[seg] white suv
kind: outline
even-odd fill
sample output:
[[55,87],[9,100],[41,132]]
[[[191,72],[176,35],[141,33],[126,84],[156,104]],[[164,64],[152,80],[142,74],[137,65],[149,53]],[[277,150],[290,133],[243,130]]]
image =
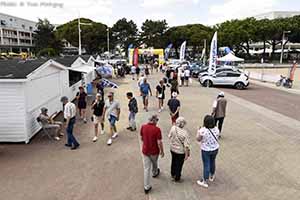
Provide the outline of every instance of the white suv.
[[199,78],[200,84],[206,87],[217,86],[233,86],[238,89],[245,89],[249,84],[249,74],[244,73],[238,70],[239,71],[223,71],[218,73],[214,75],[205,75]]

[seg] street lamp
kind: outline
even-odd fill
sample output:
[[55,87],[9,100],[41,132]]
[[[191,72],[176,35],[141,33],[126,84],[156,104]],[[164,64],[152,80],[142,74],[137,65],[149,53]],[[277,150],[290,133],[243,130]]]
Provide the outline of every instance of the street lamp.
[[80,25],[86,25],[90,26],[93,24],[89,23],[81,23],[80,20],[80,16],[78,19],[78,31],[79,35],[78,33],[79,37],[79,40],[78,45],[79,43],[78,50],[78,54],[81,55],[82,55],[82,48],[81,45],[82,47],[81,42],[81,29]]
[[109,31],[109,27],[107,27],[107,46],[108,56],[108,60],[110,56],[110,46],[109,42],[110,44]]
[[280,64],[282,64],[283,60],[283,55],[284,51],[283,53],[284,49],[284,44],[285,34],[291,33],[291,31],[283,31],[282,43],[281,54],[280,60]]

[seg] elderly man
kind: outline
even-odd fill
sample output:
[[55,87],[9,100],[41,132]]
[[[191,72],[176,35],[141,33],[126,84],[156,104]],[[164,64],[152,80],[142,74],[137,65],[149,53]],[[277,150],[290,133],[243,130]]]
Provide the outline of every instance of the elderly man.
[[58,113],[56,112],[50,116],[48,114],[48,109],[44,107],[42,108],[41,109],[41,114],[39,115],[39,119],[43,127],[47,129],[53,130],[55,131],[55,135],[54,139],[56,140],[60,140],[60,137],[58,136],[63,136],[62,132],[61,134],[63,123],[58,121],[54,121],[54,116]]
[[175,125],[176,121],[179,116],[179,113],[181,104],[179,100],[177,99],[177,95],[179,95],[175,92],[173,92],[172,95],[172,97],[168,102],[169,109],[172,123],[172,125]]
[[140,133],[142,142],[143,142],[142,148],[142,152],[144,156],[144,190],[147,195],[153,187],[150,184],[150,172],[152,166],[152,177],[155,178],[160,174],[160,170],[158,167],[158,158],[160,154],[162,158],[163,156],[164,158],[164,151],[163,147],[161,130],[157,125],[157,124],[159,120],[157,115],[153,115],[149,118],[149,122],[141,127]]
[[227,100],[226,101],[224,92],[220,92],[217,97],[213,104],[213,110],[212,115],[215,119],[216,127],[217,125],[220,132],[219,138],[221,135],[223,124],[226,114]]
[[67,142],[65,145],[66,147],[70,147],[72,151],[73,150],[76,150],[80,145],[76,139],[73,134],[73,131],[74,125],[76,121],[76,107],[74,103],[70,102],[66,96],[65,96],[61,98],[61,102],[63,103],[64,107],[64,117],[66,121],[67,129],[66,128],[67,136]]

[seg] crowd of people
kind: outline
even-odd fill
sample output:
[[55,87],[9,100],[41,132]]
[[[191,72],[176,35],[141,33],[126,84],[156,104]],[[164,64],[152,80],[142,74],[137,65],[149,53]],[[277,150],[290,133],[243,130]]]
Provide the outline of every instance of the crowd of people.
[[[144,190],[147,195],[152,188],[150,181],[151,172],[153,178],[159,177],[160,171],[158,164],[159,154],[163,159],[164,155],[164,148],[161,130],[158,125],[159,117],[159,113],[164,111],[165,100],[167,97],[167,87],[170,91],[170,97],[166,104],[170,115],[171,127],[168,136],[170,141],[171,163],[171,168],[170,173],[172,181],[177,182],[182,182],[181,175],[184,162],[191,157],[190,151],[191,141],[190,133],[186,128],[187,121],[184,117],[180,115],[181,103],[179,96],[179,86],[188,86],[190,82],[190,74],[187,66],[183,66],[174,71],[169,66],[165,66],[160,68],[164,75],[164,78],[160,80],[155,88],[155,96],[158,102],[158,107],[157,114],[152,114],[149,119],[148,123],[142,125],[140,129],[140,134],[142,142],[142,149],[144,168]],[[220,147],[219,142],[226,113],[227,102],[224,92],[220,92],[213,104],[211,114],[206,116],[203,121],[203,126],[198,129],[195,139],[200,145],[201,156],[203,165],[203,175],[197,182],[198,185],[207,188],[210,182],[215,180],[216,165],[215,161]],[[120,104],[114,97],[114,92],[109,92],[105,100],[104,89],[101,84],[97,84],[97,93],[91,105],[92,113],[91,120],[94,125],[94,136],[91,141],[96,142],[99,136],[105,134],[104,126],[106,118],[110,127],[108,135],[107,145],[112,145],[113,141],[118,137],[117,124],[120,118]],[[60,98],[64,106],[64,117],[66,126],[67,140],[65,146],[75,151],[80,145],[73,133],[77,109],[78,109],[80,118],[85,123],[87,123],[86,111],[87,105],[87,96],[83,87],[79,87],[79,91],[76,96],[77,102],[77,106],[66,97]],[[131,71],[133,80],[137,80],[138,87],[143,104],[143,108],[145,112],[149,112],[149,97],[153,95],[148,79],[150,72],[155,73],[146,66],[144,68],[138,67],[132,67]],[[139,111],[137,98],[134,96],[134,92],[130,91],[125,94],[128,100],[128,125],[127,130],[134,132],[137,131],[136,116]],[[41,108],[40,119],[45,127],[55,130],[55,139],[59,140],[63,135],[62,131],[63,127],[62,123],[53,120],[53,116],[48,116],[47,112],[47,108]]]

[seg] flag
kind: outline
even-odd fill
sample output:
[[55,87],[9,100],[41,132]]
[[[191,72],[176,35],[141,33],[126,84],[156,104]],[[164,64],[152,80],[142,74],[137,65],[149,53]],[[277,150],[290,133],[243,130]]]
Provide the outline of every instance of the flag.
[[170,51],[171,47],[172,49],[173,44],[171,43],[170,43],[165,50],[165,60],[168,60],[169,55]]
[[208,72],[211,76],[212,75],[216,73],[217,57],[217,32],[215,32],[215,33],[212,40],[211,45],[210,54],[209,65]]
[[185,58],[186,42],[187,41],[184,41],[181,46],[180,51],[180,61],[183,61]]
[[102,78],[102,82],[101,83],[103,87],[109,87],[115,89],[119,88],[117,87],[119,86],[115,83],[106,79]]
[[205,54],[206,50],[207,49],[203,48],[201,58],[200,57],[201,60],[204,59]]
[[133,47],[133,44],[130,44],[128,47],[128,61],[130,61],[130,49],[134,48]]
[[137,67],[138,65],[139,56],[138,53],[138,48],[135,48],[133,54],[133,65]]

